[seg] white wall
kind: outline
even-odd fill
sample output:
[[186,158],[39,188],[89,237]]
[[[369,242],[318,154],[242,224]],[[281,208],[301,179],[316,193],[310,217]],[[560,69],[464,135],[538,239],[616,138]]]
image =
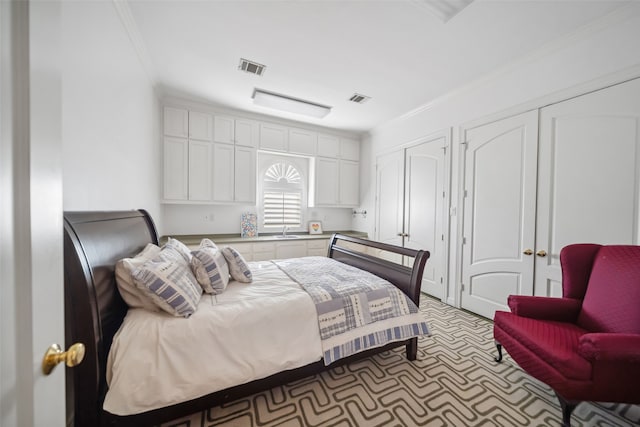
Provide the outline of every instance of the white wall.
[[62,19],[63,90],[62,94],[63,154],[63,186],[64,210],[101,210],[146,208],[150,212],[159,227],[161,222],[159,198],[160,178],[160,154],[158,149],[159,131],[159,106],[152,82],[146,73],[112,1],[63,2]]
[[[161,234],[166,235],[213,234],[240,234],[240,217],[243,212],[257,213],[257,208],[253,206],[225,205],[190,205],[168,204],[163,206],[163,226]],[[325,231],[338,231],[351,230],[352,210],[344,208],[309,208],[309,217],[304,220],[321,220]]]
[[[375,162],[376,156],[402,145],[442,130],[452,128],[451,167],[451,208],[457,208],[460,167],[460,128],[469,122],[490,116],[494,119],[535,108],[633,77],[640,76],[640,4],[635,3],[536,51],[527,55],[517,62],[501,69],[465,87],[451,93],[417,110],[375,128],[364,138],[361,162],[362,168],[361,207],[371,213],[366,219],[358,219],[353,223],[354,229],[374,235],[375,181]],[[458,217],[451,217],[449,277],[449,303],[455,290],[458,243]]]

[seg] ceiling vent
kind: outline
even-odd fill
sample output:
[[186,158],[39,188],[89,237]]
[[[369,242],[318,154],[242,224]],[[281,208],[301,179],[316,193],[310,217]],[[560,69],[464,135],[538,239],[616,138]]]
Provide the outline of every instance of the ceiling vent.
[[350,97],[349,100],[350,101],[357,103],[362,104],[366,102],[371,98],[368,96],[356,93]]
[[263,76],[266,66],[243,58],[241,58],[239,63],[238,69],[242,71],[260,76]]

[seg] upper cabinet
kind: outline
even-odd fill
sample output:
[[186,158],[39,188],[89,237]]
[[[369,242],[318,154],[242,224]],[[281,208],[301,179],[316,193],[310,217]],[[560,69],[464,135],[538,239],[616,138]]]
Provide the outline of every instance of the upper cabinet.
[[289,131],[289,143],[288,152],[291,153],[307,155],[316,155],[317,147],[317,139],[318,141],[317,133],[303,129],[291,128]]
[[352,139],[340,138],[340,158],[344,160],[359,161],[359,151],[360,145],[359,141]]
[[164,176],[163,199],[165,203],[233,203],[256,204],[256,179],[257,149],[313,157],[316,165],[315,181],[310,183],[316,190],[316,206],[351,207],[359,205],[359,140],[323,133],[300,127],[292,127],[231,115],[210,113],[165,105],[163,119],[163,172]]
[[169,107],[165,107],[163,120],[164,126],[164,130],[163,135],[168,136],[186,138],[188,137],[189,131],[188,110]]
[[337,136],[322,134],[318,134],[317,139],[317,156],[324,157],[337,158],[340,153],[340,140]]
[[288,150],[288,145],[289,129],[286,127],[270,123],[260,123],[260,143],[259,145],[260,149],[278,151],[284,152]]
[[214,141],[218,143],[234,144],[249,147],[257,148],[259,143],[259,135],[260,129],[259,122],[254,120],[239,118],[228,116],[216,115],[214,126]]

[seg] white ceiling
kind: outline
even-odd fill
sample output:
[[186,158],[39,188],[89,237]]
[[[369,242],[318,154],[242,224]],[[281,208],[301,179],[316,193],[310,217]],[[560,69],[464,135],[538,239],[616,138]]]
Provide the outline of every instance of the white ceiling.
[[[365,131],[441,97],[560,39],[570,35],[628,2],[612,0],[476,0],[445,23],[426,3],[438,4],[443,0],[309,0],[287,1],[263,0],[199,0],[127,0],[154,78],[169,93],[180,94],[228,107],[352,131]],[[253,105],[251,97],[255,87],[334,107],[324,119],[316,119],[273,111]],[[252,75],[238,70],[240,57],[268,66],[263,76]],[[372,97],[365,105],[347,101],[355,92]]]

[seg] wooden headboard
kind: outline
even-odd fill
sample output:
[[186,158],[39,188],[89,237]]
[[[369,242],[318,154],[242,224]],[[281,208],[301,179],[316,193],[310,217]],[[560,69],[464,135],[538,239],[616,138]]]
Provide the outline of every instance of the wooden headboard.
[[75,414],[75,425],[88,426],[99,426],[103,400],[106,392],[105,373],[108,353],[113,337],[127,312],[127,306],[120,296],[115,283],[114,268],[117,260],[135,255],[149,243],[158,244],[158,238],[154,223],[146,210],[112,212],[68,212],[64,216],[65,324],[67,346],[76,342],[85,343],[86,353],[83,362],[73,369],[67,369],[67,414]]

